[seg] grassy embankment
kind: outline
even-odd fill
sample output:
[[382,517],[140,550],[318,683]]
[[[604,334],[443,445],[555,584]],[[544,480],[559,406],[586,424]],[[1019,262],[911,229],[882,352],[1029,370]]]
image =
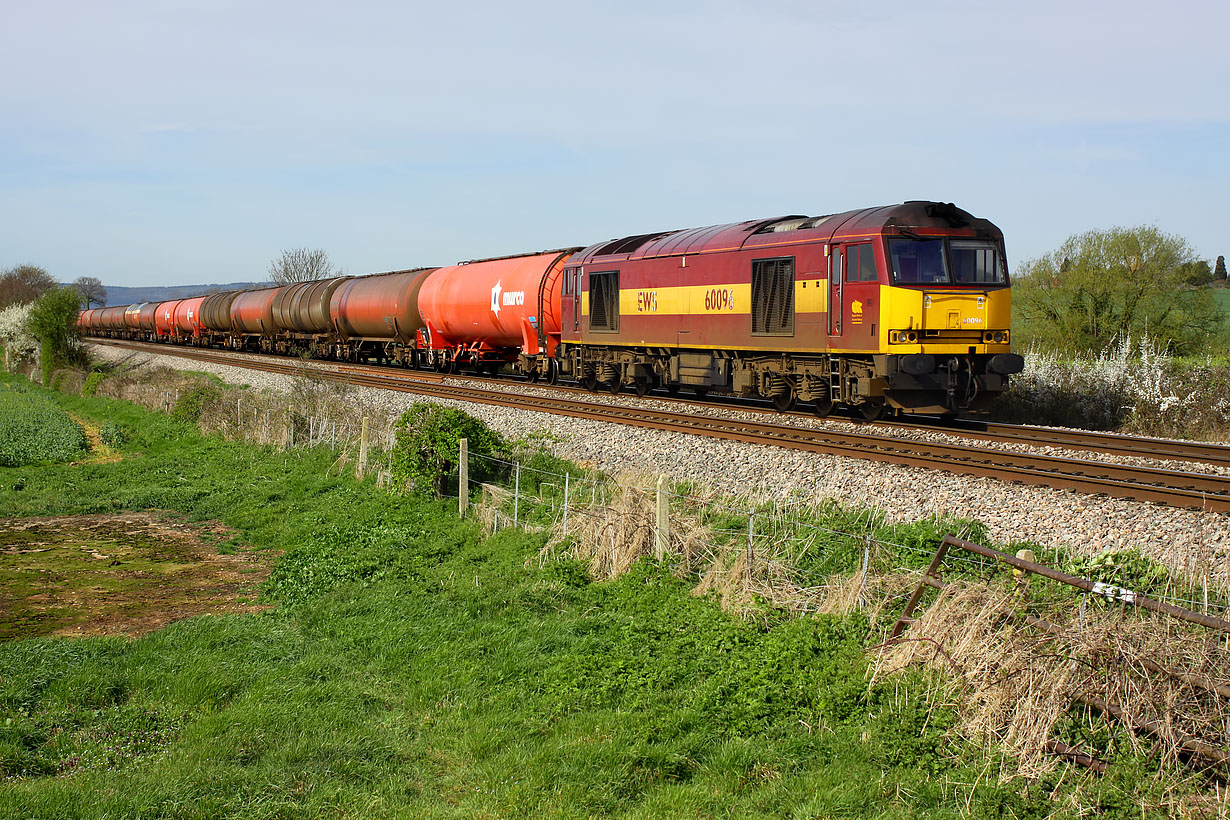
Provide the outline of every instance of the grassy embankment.
[[0,644],[0,812],[5,817],[761,817],[1043,817],[1074,802],[1112,816],[1160,815],[1165,780],[1152,777],[1140,759],[1126,754],[1102,780],[1065,768],[1039,781],[998,783],[998,759],[951,736],[951,709],[928,702],[923,672],[868,684],[865,648],[876,639],[861,616],[735,618],[662,565],[642,562],[617,580],[594,584],[575,561],[538,562],[544,536],[507,530],[486,538],[445,503],[395,496],[332,470],[335,454],[321,450],[278,451],[203,437],[188,423],[121,402],[53,396],[77,417],[117,425],[127,434],[123,460],[0,469],[0,514],[9,518],[163,509],[189,520],[218,520],[235,529],[246,548],[282,552],[267,586],[267,600],[279,606],[258,615],[191,617],[136,640],[29,638]]

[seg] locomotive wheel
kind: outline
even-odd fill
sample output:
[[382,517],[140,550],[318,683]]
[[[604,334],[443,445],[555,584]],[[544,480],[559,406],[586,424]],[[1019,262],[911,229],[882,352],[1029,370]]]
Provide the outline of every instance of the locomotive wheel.
[[886,403],[882,400],[869,400],[860,405],[859,408],[863,417],[867,421],[876,421],[880,419],[885,415],[886,407]]
[[827,417],[832,413],[835,407],[835,403],[830,399],[816,401],[814,408],[815,414],[820,417]]
[[613,379],[606,387],[611,394],[618,394],[622,387],[622,382],[618,379]]
[[633,385],[635,394],[639,397],[643,397],[649,393],[653,386],[652,379],[647,376],[639,376],[634,379]]
[[596,376],[588,375],[583,377],[580,381],[581,386],[589,392],[596,392],[598,384]]
[[669,395],[676,396],[679,392],[681,386],[677,383],[669,383],[666,385],[666,389]]

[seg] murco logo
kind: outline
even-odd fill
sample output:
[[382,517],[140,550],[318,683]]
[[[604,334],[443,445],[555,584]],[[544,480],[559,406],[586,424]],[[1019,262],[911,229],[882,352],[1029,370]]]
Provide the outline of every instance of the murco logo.
[[502,306],[515,306],[524,305],[525,297],[524,291],[515,291],[503,292],[502,287],[502,280],[498,280],[491,290],[491,309],[497,316]]

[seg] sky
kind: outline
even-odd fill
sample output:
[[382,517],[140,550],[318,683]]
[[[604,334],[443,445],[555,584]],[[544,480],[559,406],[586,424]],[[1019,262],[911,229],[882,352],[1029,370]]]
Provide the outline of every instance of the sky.
[[814,215],[917,199],[950,201],[1001,226],[1011,265],[1046,254],[1075,232],[1148,224],[1186,238],[1200,259],[1230,254],[1230,4],[1222,2],[977,2],[774,0],[466,3],[179,0],[5,1],[0,43],[0,270],[22,263],[41,265],[62,281],[93,275],[112,285],[147,286],[260,280],[283,248],[324,248],[338,269],[357,274],[595,243],[631,234],[793,214]]

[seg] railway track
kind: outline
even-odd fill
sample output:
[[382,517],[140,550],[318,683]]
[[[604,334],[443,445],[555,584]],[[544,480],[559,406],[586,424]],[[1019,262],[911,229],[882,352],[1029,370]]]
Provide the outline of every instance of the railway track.
[[[329,362],[326,367],[312,369],[313,376],[370,387],[656,429],[932,469],[1026,484],[1070,489],[1081,492],[1187,508],[1230,513],[1230,477],[1007,450],[797,426],[774,422],[756,423],[712,416],[603,403],[557,396],[527,395],[483,388],[446,385],[438,374]],[[1229,463],[1230,448],[1197,443],[1125,437],[1125,443],[1100,442],[1121,437],[1046,430],[1047,436],[1034,433],[1042,428],[1019,428],[1010,425],[987,425],[988,429],[956,433],[989,440],[1023,441],[1049,446],[1105,451],[1146,458]],[[285,375],[303,375],[304,367],[281,357],[258,357],[221,351],[109,340],[107,344],[148,352],[250,368]],[[1142,449],[1133,449],[1133,442],[1143,442]],[[1025,431],[1019,437],[1010,434],[1017,429]]]

